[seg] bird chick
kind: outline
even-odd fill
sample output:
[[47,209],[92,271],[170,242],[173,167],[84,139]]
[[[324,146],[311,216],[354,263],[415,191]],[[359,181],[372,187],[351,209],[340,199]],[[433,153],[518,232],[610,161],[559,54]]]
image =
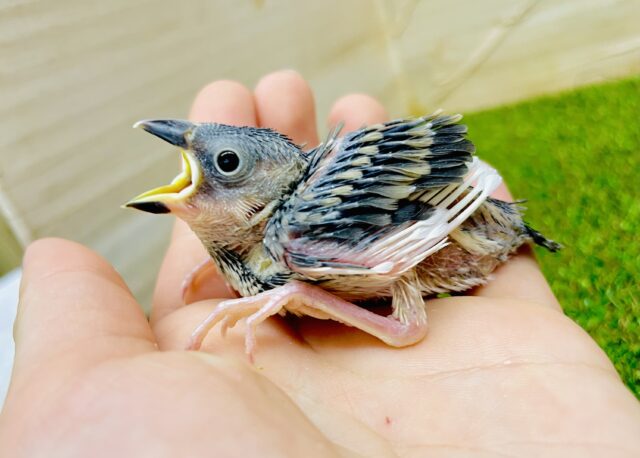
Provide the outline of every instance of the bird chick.
[[[339,321],[373,335],[391,346],[401,347],[419,342],[427,332],[427,315],[423,298],[439,293],[463,291],[486,282],[491,272],[522,244],[532,241],[554,252],[560,247],[524,223],[520,206],[489,197],[502,181],[497,172],[474,156],[474,145],[465,138],[467,130],[460,117],[435,114],[414,119],[401,119],[362,128],[339,138],[339,127],[323,143],[306,153],[282,134],[269,129],[173,120],[144,120],[135,125],[182,149],[182,171],[171,183],[134,197],[126,206],[153,213],[173,213],[185,221],[202,242],[215,265],[241,297],[221,302],[194,332],[188,348],[197,350],[212,327],[221,322],[222,333],[245,317],[247,324],[245,347],[251,358],[255,347],[255,327],[271,315],[289,313]],[[388,299],[393,313],[385,317],[366,309],[368,300]]]

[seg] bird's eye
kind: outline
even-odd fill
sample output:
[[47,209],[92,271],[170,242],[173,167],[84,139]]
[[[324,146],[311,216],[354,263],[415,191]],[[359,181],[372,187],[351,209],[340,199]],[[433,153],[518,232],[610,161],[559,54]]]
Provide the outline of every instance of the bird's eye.
[[240,168],[241,164],[240,158],[236,152],[228,150],[224,150],[217,154],[215,161],[218,169],[220,173],[227,176],[235,174]]

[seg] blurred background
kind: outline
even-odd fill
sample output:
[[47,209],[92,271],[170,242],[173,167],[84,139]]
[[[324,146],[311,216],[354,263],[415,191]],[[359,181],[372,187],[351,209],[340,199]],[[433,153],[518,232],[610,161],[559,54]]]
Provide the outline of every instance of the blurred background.
[[[530,221],[536,227],[569,247],[554,258],[541,254],[544,270],[570,315],[591,331],[614,359],[633,389],[640,378],[638,330],[638,254],[636,234],[640,212],[633,174],[639,168],[640,142],[638,134],[640,54],[640,0],[327,0],[323,1],[245,0],[175,2],[168,0],[0,0],[0,274],[19,266],[22,250],[30,241],[43,236],[59,236],[77,240],[100,252],[116,266],[139,299],[147,304],[172,220],[121,209],[120,205],[139,192],[169,181],[178,171],[178,156],[168,147],[130,128],[137,119],[152,117],[185,117],[194,94],[211,80],[231,77],[252,87],[265,72],[292,67],[306,76],[315,92],[320,121],[336,98],[351,91],[367,92],[381,99],[394,116],[424,114],[443,107],[446,111],[481,112],[467,117],[479,154],[501,168],[516,196],[530,198]],[[554,96],[513,105],[518,102],[557,92]],[[574,92],[562,91],[594,85]]]

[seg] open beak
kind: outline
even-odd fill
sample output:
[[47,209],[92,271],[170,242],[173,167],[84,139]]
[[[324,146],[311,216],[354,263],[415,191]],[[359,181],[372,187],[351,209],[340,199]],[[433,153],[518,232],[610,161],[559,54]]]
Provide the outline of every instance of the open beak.
[[[182,165],[182,171],[167,185],[158,187],[138,195],[123,206],[157,214],[168,213],[186,203],[197,190],[202,181],[202,168],[190,150],[181,149]],[[134,128],[140,126],[145,130],[181,148],[189,147],[184,136],[195,126],[187,121],[164,120],[154,120],[152,121],[141,121],[135,124]]]

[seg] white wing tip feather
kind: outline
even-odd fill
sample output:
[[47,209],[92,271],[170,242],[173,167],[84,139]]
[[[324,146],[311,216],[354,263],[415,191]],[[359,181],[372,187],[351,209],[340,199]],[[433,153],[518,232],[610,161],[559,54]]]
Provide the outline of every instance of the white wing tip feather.
[[[413,267],[426,258],[448,245],[447,236],[461,224],[495,191],[503,180],[496,170],[474,156],[473,161],[462,183],[457,186],[450,187],[447,195],[437,197],[438,202],[435,212],[429,219],[419,222],[381,242],[382,246],[377,245],[374,250],[366,250],[362,253],[368,257],[381,257],[386,260],[370,269],[370,273],[390,273],[399,274]],[[456,201],[466,190],[471,190],[463,198]]]
[[[501,184],[502,179],[496,170],[475,156],[462,183],[446,187],[443,192],[434,193],[426,202],[436,206],[432,216],[373,244],[362,252],[359,261],[378,259],[380,263],[368,268],[337,268],[331,267],[299,269],[302,273],[349,275],[399,275],[418,264],[427,257],[448,245],[447,235],[468,218]],[[465,191],[469,191],[463,198],[459,198]]]
[[385,274],[390,273],[393,269],[395,265],[392,261],[388,261],[377,265],[371,269],[372,273],[379,274]]

